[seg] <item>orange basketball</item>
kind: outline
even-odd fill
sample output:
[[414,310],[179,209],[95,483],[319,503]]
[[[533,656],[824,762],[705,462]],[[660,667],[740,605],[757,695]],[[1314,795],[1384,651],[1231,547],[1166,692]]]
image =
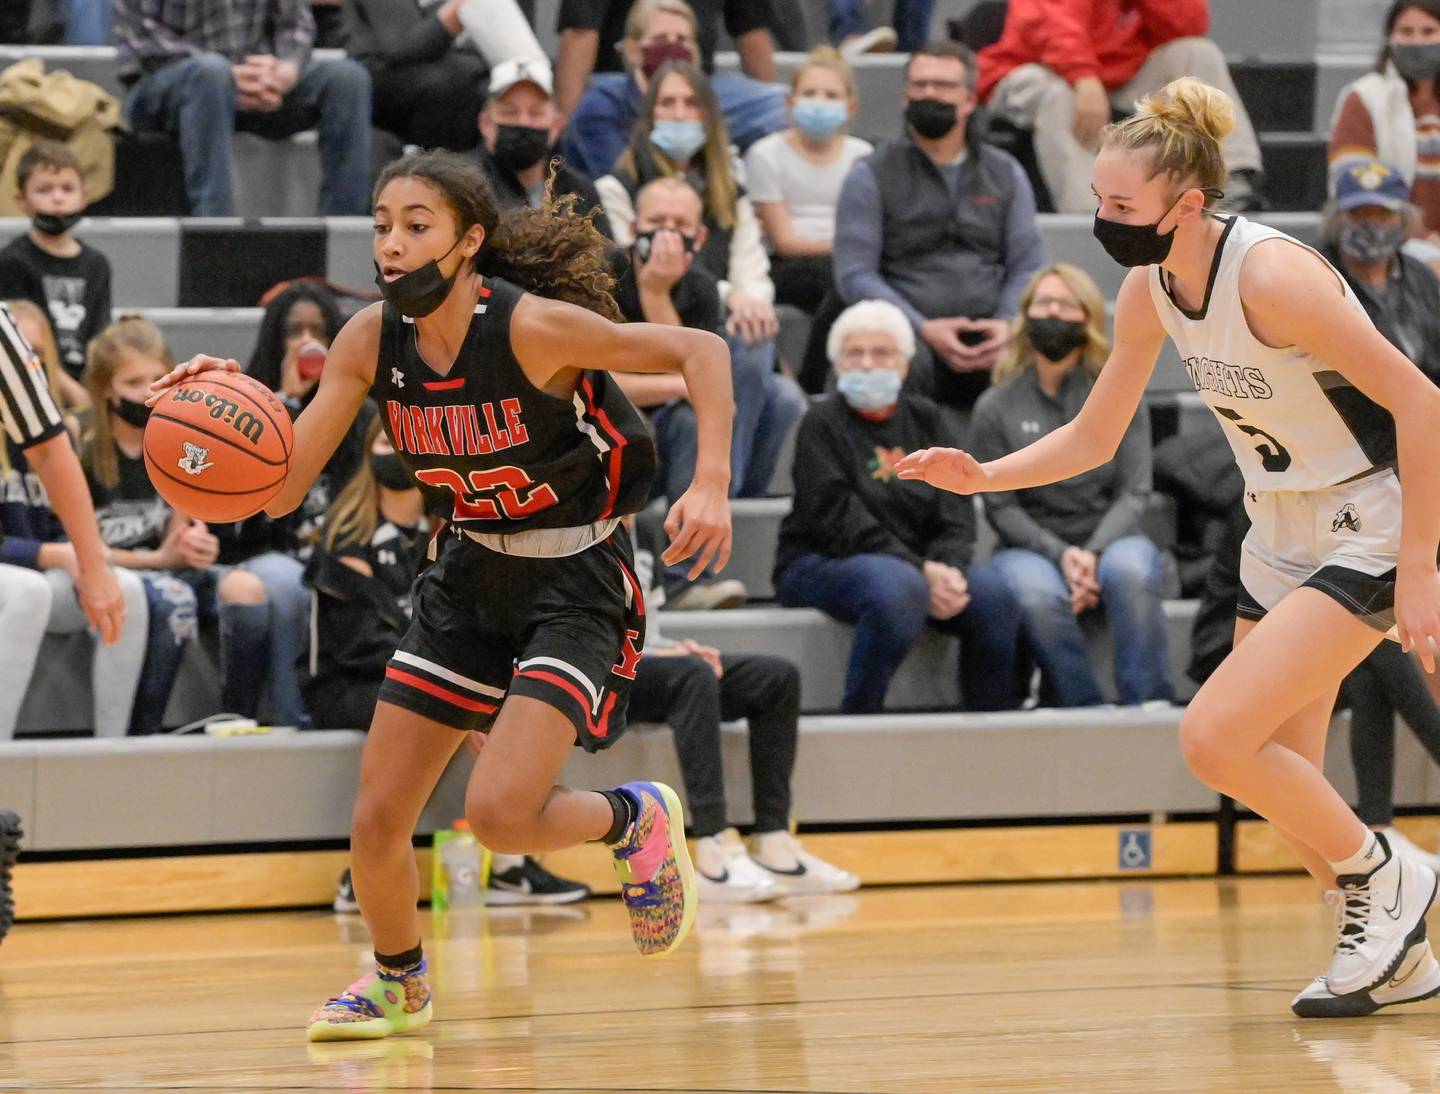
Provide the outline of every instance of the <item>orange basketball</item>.
[[144,434],[143,449],[148,476],[162,497],[179,512],[207,522],[227,523],[253,516],[279,492],[285,480],[293,448],[293,432],[288,412],[277,396],[261,383],[240,373],[209,372],[185,380],[168,389],[154,406]]

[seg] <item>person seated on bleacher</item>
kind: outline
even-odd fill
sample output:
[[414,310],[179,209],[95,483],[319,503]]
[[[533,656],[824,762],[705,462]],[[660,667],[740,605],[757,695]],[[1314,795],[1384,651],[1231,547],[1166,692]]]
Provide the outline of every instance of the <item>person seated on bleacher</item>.
[[[615,250],[611,269],[616,281],[612,294],[626,322],[648,322],[718,332],[722,327],[717,278],[694,258],[707,239],[700,196],[683,178],[660,177],[642,186],[636,198],[635,239],[628,251]],[[659,467],[654,489],[672,505],[689,489],[697,456],[697,424],[682,376],[672,373],[614,373],[618,385],[646,415],[655,438]],[[694,581],[688,577],[689,563],[678,563],[663,571],[665,589],[671,610],[707,610],[743,606],[749,594],[743,582],[709,573]]]
[[[309,675],[304,695],[317,728],[369,730],[387,665],[410,625],[410,591],[416,575],[424,565],[431,530],[423,509],[423,497],[381,430],[378,414],[371,418],[361,442],[366,455],[328,509],[315,549],[305,568],[305,581],[312,593],[315,640],[309,651]],[[565,903],[586,898],[590,890],[584,885],[554,876],[528,856],[495,854],[486,901],[497,904]],[[348,868],[339,881],[334,907],[339,912],[358,912]]]
[[755,142],[745,154],[747,189],[769,244],[776,303],[794,306],[813,316],[835,283],[832,262],[836,209],[842,184],[854,162],[874,150],[870,144],[845,132],[858,107],[853,73],[848,63],[830,47],[819,47],[795,71],[788,101],[792,126]]
[[418,3],[414,0],[343,0],[347,52],[366,66],[373,84],[373,120],[376,127],[394,133],[403,143],[465,152],[476,146],[475,118],[484,100],[485,74],[507,60],[521,59],[548,65],[548,60],[516,0],[446,0],[440,3]]
[[[562,0],[558,22],[560,40],[556,66],[556,103],[562,115],[568,119],[565,141],[566,160],[594,179],[609,173],[626,147],[655,74],[664,63],[677,60],[698,64],[710,77],[729,131],[742,151],[761,138],[785,126],[785,87],[775,82],[774,45],[768,23],[771,16],[769,0],[699,0],[695,6],[679,0]],[[714,46],[722,16],[739,54],[743,73],[713,73]]]
[[[1143,409],[1132,419],[1113,460],[1085,474],[1043,487],[985,495],[984,508],[1002,546],[992,560],[1021,604],[1026,642],[1042,672],[1042,706],[1096,706],[1104,702],[1078,621],[1079,615],[1103,605],[1113,642],[1116,689],[1121,705],[1173,700],[1161,591],[1163,564],[1160,552],[1141,528],[1152,485],[1149,415]],[[1093,280],[1079,268],[1061,262],[1038,271],[1021,298],[1022,319],[994,375],[994,386],[977,402],[969,447],[977,459],[993,461],[1072,421],[1084,404],[1109,353],[1104,298]]]
[[217,567],[219,542],[204,524],[172,511],[156,491],[145,468],[141,445],[151,409],[145,404],[150,384],[175,367],[160,330],[143,317],[130,315],[110,324],[90,343],[86,377],[92,409],[82,446],[82,460],[104,541],[115,565],[142,572],[148,604],[150,637],[146,662],[131,718],[131,734],[156,733],[162,726],[165,709],[179,670],[184,643],[196,634],[197,619],[219,622],[223,709],[228,712],[254,718],[262,692],[254,684],[266,675],[269,613],[264,586],[255,574]]
[[75,237],[73,227],[83,217],[87,202],[81,165],[72,151],[58,142],[38,140],[22,154],[17,165],[17,206],[31,218],[30,229],[0,251],[0,297],[28,299],[46,313],[58,344],[62,371],[56,381],[64,402],[75,408],[89,405],[82,380],[87,343],[111,320],[111,267],[104,254]]
[[[44,484],[32,470],[22,448],[7,436],[0,438],[0,637],[5,653],[0,659],[0,742],[11,738],[45,635],[90,632],[76,585],[77,555],[53,509]],[[146,596],[139,576],[121,568],[114,572],[127,608],[116,643],[95,642],[91,669],[94,731],[97,737],[125,736],[147,648]],[[28,299],[4,302],[18,331],[40,357],[50,396],[57,406],[64,407],[57,380],[61,373],[57,346],[44,313]]]
[[989,382],[989,371],[1009,337],[1009,317],[1014,315],[1022,287],[1044,260],[1031,186],[1019,164],[1006,153],[971,138],[969,120],[976,106],[974,54],[957,43],[938,43],[914,53],[907,64],[904,93],[906,133],[855,164],[844,182],[837,211],[834,257],[837,286],[845,303],[879,298],[897,305],[934,356],[930,388],[936,401],[962,421]]
[[[654,611],[666,605],[660,558],[667,542],[657,513],[649,510],[626,520],[635,543],[635,568],[649,611],[644,644],[630,689],[630,722],[664,722],[672,728],[689,810],[688,834],[695,839],[695,867],[702,901],[749,903],[797,894],[849,892],[861,884],[856,876],[808,853],[790,832],[791,785],[797,750],[801,687],[799,671],[788,659],[765,655],[725,654],[691,640],[669,642],[660,632]],[[722,720],[747,719],[754,826],[747,846],[728,819],[721,738]]]
[[894,673],[928,624],[960,638],[959,688],[966,710],[1006,710],[1019,705],[1014,682],[1020,610],[998,569],[973,563],[977,515],[971,499],[926,489],[896,477],[893,464],[915,448],[955,443],[935,403],[903,388],[916,347],[912,324],[896,306],[885,301],[864,301],[845,310],[830,329],[828,348],[839,391],[813,403],[802,421],[796,445],[794,506],[782,521],[774,573],[778,598],[785,607],[815,607],[855,627],[841,711],[879,713]]
[[608,221],[593,181],[564,162],[554,148],[564,122],[553,104],[552,71],[547,61],[513,60],[496,65],[490,79],[489,96],[477,119],[481,143],[475,154],[486,175],[499,208],[541,207],[552,170],[554,196],[575,195],[575,212],[582,215],[596,210],[595,225],[603,233],[608,233]]
[[1384,28],[1385,40],[1372,71],[1341,90],[1332,119],[1328,150],[1331,194],[1346,170],[1355,164],[1379,160],[1397,169],[1410,189],[1410,199],[1419,210],[1427,247],[1410,246],[1425,262],[1440,263],[1440,0],[1396,0],[1387,11]]
[[995,115],[1034,133],[1035,155],[1057,213],[1093,213],[1096,206],[1090,183],[1100,130],[1112,120],[1112,109],[1130,113],[1136,101],[1181,76],[1193,76],[1227,93],[1235,105],[1235,127],[1221,144],[1231,175],[1226,187],[1228,208],[1244,211],[1258,208],[1262,163],[1255,131],[1232,81],[1223,53],[1206,35],[1210,21],[1208,0],[1009,0],[1001,39],[980,52],[980,96]]
[[774,292],[758,221],[743,186],[743,171],[712,88],[701,71],[689,63],[671,61],[655,73],[630,145],[615,164],[614,172],[596,181],[616,242],[628,247],[635,238],[635,197],[646,183],[661,177],[683,177],[702,197],[706,235],[697,241],[696,262],[720,279],[718,292],[726,314],[724,330],[732,355],[732,380],[736,410],[733,432],[731,497],[764,497],[789,433],[804,408],[804,396],[795,382],[776,370],[778,320],[772,304]]
[[159,131],[178,141],[192,216],[231,216],[234,212],[232,134],[240,130],[278,141],[317,127],[322,175],[318,208],[321,215],[370,215],[371,79],[363,67],[350,58],[316,63],[309,59],[315,26],[306,0],[238,0],[173,3],[161,0],[114,0],[114,31],[121,79],[129,89],[124,112],[136,131]]

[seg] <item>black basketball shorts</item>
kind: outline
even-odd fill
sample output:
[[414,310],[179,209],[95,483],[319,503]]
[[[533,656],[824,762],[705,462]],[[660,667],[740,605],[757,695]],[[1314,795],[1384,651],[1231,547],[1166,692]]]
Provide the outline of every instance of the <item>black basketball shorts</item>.
[[624,730],[629,692],[644,641],[645,613],[642,591],[635,576],[630,535],[623,525],[603,540],[572,556],[539,558],[502,554],[460,535],[442,535],[438,559],[417,578],[412,594],[413,612],[410,628],[388,665],[378,699],[460,730],[488,731],[507,695],[526,695],[562,711],[575,725],[578,744],[591,753],[609,746]]

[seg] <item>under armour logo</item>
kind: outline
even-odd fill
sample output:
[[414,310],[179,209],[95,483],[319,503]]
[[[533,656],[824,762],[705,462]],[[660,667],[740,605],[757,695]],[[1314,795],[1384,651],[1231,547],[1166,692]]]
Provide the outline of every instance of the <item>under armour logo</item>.
[[1021,422],[1021,432],[1025,434],[1038,434],[1042,431],[1039,421],[1029,420]]
[[1358,532],[1362,529],[1360,519],[1352,503],[1346,503],[1338,512],[1332,522],[1332,534],[1344,530],[1352,532]]
[[398,388],[404,388],[404,376],[402,371],[397,367],[392,367],[391,374],[391,380],[393,385]]

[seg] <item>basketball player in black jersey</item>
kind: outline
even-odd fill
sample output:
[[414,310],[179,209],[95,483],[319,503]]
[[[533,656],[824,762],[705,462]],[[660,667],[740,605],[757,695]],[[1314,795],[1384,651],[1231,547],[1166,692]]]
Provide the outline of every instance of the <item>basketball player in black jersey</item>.
[[[446,522],[413,592],[413,625],[390,662],[365,748],[352,829],[353,884],[374,943],[377,969],[320,1007],[309,1024],[310,1040],[376,1038],[421,1027],[431,1018],[430,994],[420,945],[417,871],[411,840],[420,811],[468,730],[485,733],[467,793],[467,818],[481,843],[503,853],[539,853],[600,839],[611,846],[638,949],[658,957],[678,947],[693,921],[695,887],[677,795],[662,783],[632,782],[612,792],[576,792],[554,784],[572,745],[598,751],[619,736],[645,628],[644,607],[620,517],[644,506],[656,459],[640,417],[607,373],[682,371],[697,415],[700,455],[693,484],[669,511],[667,564],[694,558],[693,575],[730,557],[729,454],[733,409],[727,348],[714,334],[668,326],[617,323],[599,232],[565,202],[499,213],[478,167],[450,153],[421,153],[389,165],[376,186],[374,256],[384,300],[355,315],[335,339],[315,398],[295,424],[294,464],[268,512],[278,516],[296,507],[369,396],[397,453],[424,493],[429,511]],[[152,402],[177,380],[210,369],[238,369],[237,363],[199,355],[160,382]]]

